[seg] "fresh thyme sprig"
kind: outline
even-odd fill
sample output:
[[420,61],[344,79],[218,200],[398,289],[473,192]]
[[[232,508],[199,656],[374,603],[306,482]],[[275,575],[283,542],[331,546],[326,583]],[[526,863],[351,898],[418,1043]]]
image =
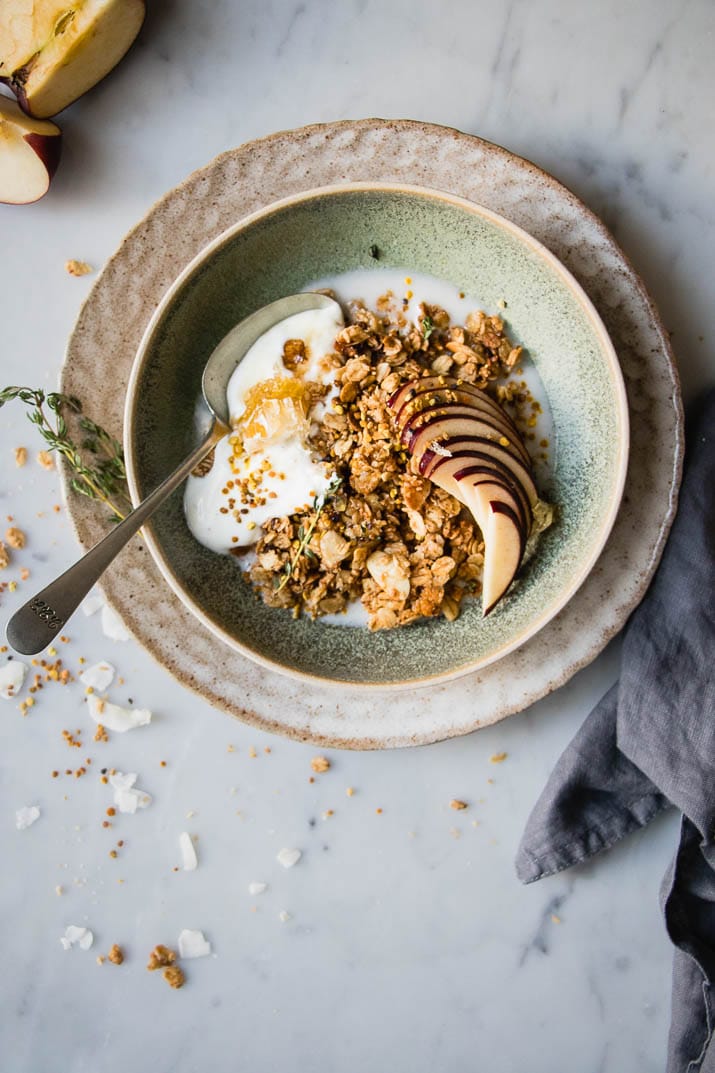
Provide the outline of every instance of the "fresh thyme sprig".
[[290,561],[284,566],[282,579],[276,586],[276,593],[280,592],[285,586],[293,575],[300,559],[303,554],[311,558],[315,558],[315,554],[308,546],[315,530],[320,517],[327,503],[341,487],[343,478],[335,474],[327,486],[325,492],[315,498],[313,503],[314,517],[307,529],[301,526],[298,531],[299,545]]
[[[121,445],[100,426],[83,415],[78,417],[79,428],[87,435],[79,446],[71,439],[64,413],[82,415],[82,403],[75,397],[56,392],[46,393],[42,390],[21,386],[11,386],[0,391],[0,407],[17,398],[31,409],[27,415],[30,422],[36,425],[48,448],[64,457],[72,473],[70,486],[77,493],[102,502],[111,510],[114,520],[121,520],[132,505],[125,487],[126,473]],[[88,462],[82,453],[83,450],[90,453],[93,462]]]

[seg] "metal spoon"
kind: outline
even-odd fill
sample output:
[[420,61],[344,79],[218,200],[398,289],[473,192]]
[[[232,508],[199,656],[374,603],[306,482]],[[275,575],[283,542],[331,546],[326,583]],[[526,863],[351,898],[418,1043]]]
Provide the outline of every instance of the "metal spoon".
[[112,531],[64,573],[15,612],[7,624],[6,633],[8,642],[17,652],[28,655],[38,653],[52,641],[108,566],[129,540],[230,429],[226,392],[228,382],[237,365],[256,340],[273,326],[288,317],[307,310],[326,308],[337,304],[328,296],[316,293],[302,293],[283,298],[260,309],[241,322],[226,335],[211,354],[202,377],[203,398],[212,416],[211,426],[205,438],[178,468],[171,474]]

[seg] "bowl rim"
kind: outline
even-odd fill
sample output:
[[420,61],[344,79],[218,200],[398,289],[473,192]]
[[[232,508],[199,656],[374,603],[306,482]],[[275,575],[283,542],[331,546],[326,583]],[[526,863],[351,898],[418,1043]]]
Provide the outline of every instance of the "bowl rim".
[[123,417],[123,443],[129,492],[134,508],[141,502],[132,446],[138,397],[137,387],[153,337],[173,299],[197,268],[235,235],[263,219],[296,205],[323,197],[362,192],[405,194],[446,203],[490,222],[508,232],[549,264],[580,304],[602,346],[610,368],[615,396],[618,437],[617,472],[608,510],[600,525],[598,538],[569,585],[517,636],[489,654],[452,670],[418,678],[387,681],[351,680],[298,670],[256,652],[216,624],[188,595],[176,577],[149,525],[142,528],[142,535],[160,573],[181,602],[214,636],[230,648],[263,667],[294,679],[324,687],[353,688],[363,691],[379,690],[394,691],[428,687],[466,676],[501,659],[527,642],[562,610],[585,581],[599,558],[614,525],[621,503],[628,468],[630,425],[627,395],[623,375],[613,343],[593,303],[581,285],[555,254],[531,234],[502,215],[474,201],[437,188],[397,182],[353,181],[315,187],[287,196],[242,217],[215,237],[192,258],[166,290],[145,328],[135,354],[128,380]]

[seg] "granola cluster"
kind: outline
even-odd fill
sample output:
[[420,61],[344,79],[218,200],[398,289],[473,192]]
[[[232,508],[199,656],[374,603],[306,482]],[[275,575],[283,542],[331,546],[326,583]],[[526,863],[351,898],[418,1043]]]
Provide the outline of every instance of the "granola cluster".
[[417,326],[408,322],[401,305],[389,294],[379,300],[376,313],[356,301],[349,306],[349,324],[337,335],[333,360],[339,395],[312,434],[311,444],[316,454],[333,465],[340,482],[335,492],[308,510],[266,522],[248,576],[266,604],[316,616],[344,611],[349,601],[360,600],[367,610],[369,629],[388,629],[438,615],[455,620],[464,596],[480,592],[484,542],[471,514],[452,496],[409,470],[409,458],[397,439],[387,401],[403,383],[424,375],[450,375],[485,389],[512,370],[522,351],[507,338],[501,318],[476,312],[467,316],[464,326],[453,326],[446,311],[423,303]]

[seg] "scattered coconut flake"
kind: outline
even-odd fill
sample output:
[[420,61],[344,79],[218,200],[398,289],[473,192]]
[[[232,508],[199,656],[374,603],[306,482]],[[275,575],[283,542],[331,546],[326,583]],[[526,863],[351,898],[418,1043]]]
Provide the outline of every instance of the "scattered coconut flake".
[[138,777],[136,773],[127,773],[116,772],[109,776],[109,782],[114,790],[114,803],[121,813],[135,813],[138,808],[146,808],[151,804],[152,800],[151,796],[135,788],[135,784]]
[[293,867],[300,859],[302,855],[301,851],[297,849],[291,849],[283,848],[277,855],[277,861],[286,869]]
[[259,895],[263,893],[267,890],[267,884],[262,882],[250,882],[248,888],[249,894],[254,895]]
[[194,844],[188,832],[182,832],[179,837],[179,844],[182,855],[183,867],[184,870],[195,870],[198,865],[198,861],[195,849]]
[[291,914],[284,910],[279,913],[279,919],[283,924],[291,919]]
[[31,826],[41,816],[40,809],[36,806],[24,806],[16,811],[16,829],[23,830]]
[[130,635],[116,612],[105,603],[101,609],[101,627],[103,632],[108,638],[118,641],[129,641]]
[[107,689],[111,684],[115,675],[115,668],[107,662],[102,661],[93,665],[80,673],[79,676],[80,681],[85,685],[101,692]]
[[205,938],[201,930],[197,930],[183,929],[179,935],[178,940],[179,953],[181,958],[195,958],[207,956],[211,953],[211,944]]
[[21,661],[16,659],[12,659],[5,662],[0,669],[0,696],[6,699],[10,699],[16,697],[22,687],[27,671],[27,665]]
[[152,718],[152,711],[145,709],[125,708],[101,699],[94,694],[88,696],[88,704],[90,715],[95,722],[113,731],[121,733],[150,723]]
[[65,950],[69,950],[72,946],[77,945],[83,950],[87,950],[92,946],[94,939],[93,933],[85,927],[80,926],[70,925],[65,930],[64,936],[60,938],[60,942]]
[[94,615],[98,611],[106,604],[104,598],[97,590],[89,594],[80,605],[83,612],[87,617]]

